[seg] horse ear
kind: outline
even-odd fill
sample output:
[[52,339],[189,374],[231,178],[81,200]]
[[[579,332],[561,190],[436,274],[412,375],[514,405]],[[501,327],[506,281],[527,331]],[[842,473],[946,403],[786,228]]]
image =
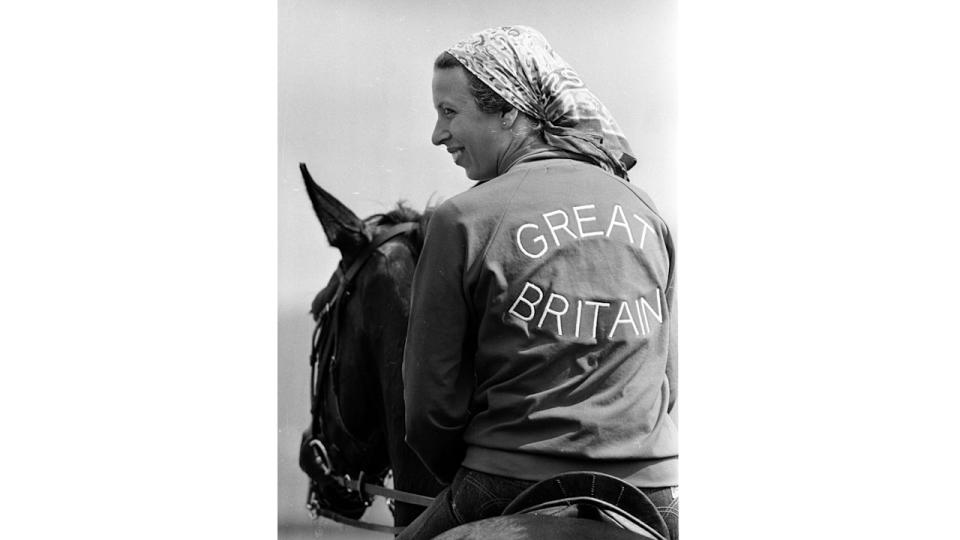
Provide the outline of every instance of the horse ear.
[[322,225],[330,245],[340,250],[345,254],[360,249],[369,243],[370,235],[364,222],[352,211],[331,194],[319,186],[313,179],[304,163],[299,164],[302,177],[313,208]]

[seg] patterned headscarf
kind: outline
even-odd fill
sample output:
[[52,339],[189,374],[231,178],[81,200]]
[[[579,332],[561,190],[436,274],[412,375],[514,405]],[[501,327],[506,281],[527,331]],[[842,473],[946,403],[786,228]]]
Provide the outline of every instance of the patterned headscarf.
[[515,108],[542,123],[544,137],[548,145],[583,156],[607,171],[627,180],[627,172],[636,162],[626,138],[609,112],[590,90],[586,87],[572,67],[561,58],[538,31],[526,26],[503,26],[484,30],[446,50],[471,72]]

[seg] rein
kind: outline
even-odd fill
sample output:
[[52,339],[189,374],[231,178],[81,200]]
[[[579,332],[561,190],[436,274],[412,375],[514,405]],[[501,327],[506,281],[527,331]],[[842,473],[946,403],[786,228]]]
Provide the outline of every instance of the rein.
[[[383,244],[396,237],[414,230],[419,226],[415,223],[403,223],[390,227],[376,235],[345,271],[339,264],[335,274],[341,279],[333,296],[328,300],[318,314],[312,341],[312,349],[310,357],[311,371],[311,406],[313,439],[308,443],[313,450],[316,464],[325,475],[347,490],[357,494],[368,507],[374,494],[398,501],[424,506],[431,504],[434,498],[387,488],[378,483],[366,481],[362,472],[356,481],[345,475],[333,474],[333,464],[325,447],[318,437],[321,432],[320,425],[322,390],[327,374],[332,372],[337,362],[336,357],[340,308],[348,287],[372,256]],[[318,492],[318,483],[311,478],[306,507],[314,519],[321,516],[352,526],[393,534],[399,533],[403,528],[365,522],[345,516],[322,506]],[[341,420],[339,426],[355,446],[361,448],[368,446],[355,437]],[[340,419],[339,404],[335,405],[335,416]]]

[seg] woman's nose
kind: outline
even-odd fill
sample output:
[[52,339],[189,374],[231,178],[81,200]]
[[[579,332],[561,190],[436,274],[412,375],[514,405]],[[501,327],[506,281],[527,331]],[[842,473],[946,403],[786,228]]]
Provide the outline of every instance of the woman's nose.
[[432,144],[436,145],[440,145],[449,137],[449,133],[444,125],[442,125],[441,119],[438,119],[436,123],[432,134],[431,139]]

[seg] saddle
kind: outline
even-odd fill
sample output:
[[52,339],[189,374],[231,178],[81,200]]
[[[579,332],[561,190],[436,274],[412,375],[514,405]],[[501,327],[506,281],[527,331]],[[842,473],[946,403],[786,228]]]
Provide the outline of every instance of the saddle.
[[503,515],[522,514],[548,515],[558,517],[572,517],[605,522],[653,540],[669,540],[670,536],[666,524],[656,507],[642,491],[618,478],[598,472],[571,472],[558,475],[532,485],[515,498],[504,510]]

